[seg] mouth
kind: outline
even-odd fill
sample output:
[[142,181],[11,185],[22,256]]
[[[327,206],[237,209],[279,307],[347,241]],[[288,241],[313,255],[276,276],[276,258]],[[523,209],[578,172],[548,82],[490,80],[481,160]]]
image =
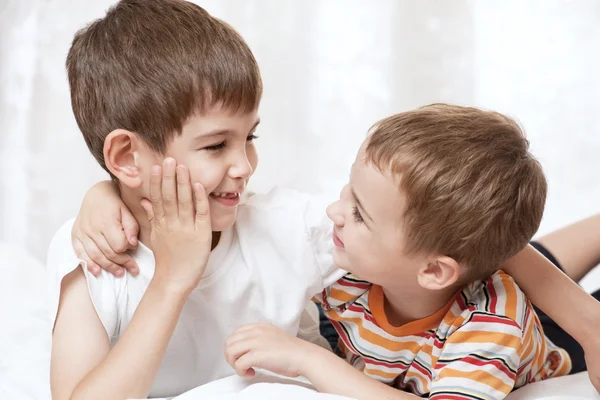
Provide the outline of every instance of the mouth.
[[333,241],[335,246],[343,249],[344,248],[344,244],[339,238],[335,232],[333,234]]
[[218,203],[228,207],[236,206],[240,201],[240,192],[213,192],[208,196]]

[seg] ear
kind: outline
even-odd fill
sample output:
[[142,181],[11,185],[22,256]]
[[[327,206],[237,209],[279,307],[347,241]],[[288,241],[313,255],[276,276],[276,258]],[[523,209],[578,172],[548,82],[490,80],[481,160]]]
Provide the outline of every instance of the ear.
[[122,129],[115,129],[105,138],[103,151],[105,164],[107,168],[120,182],[129,187],[136,188],[142,185],[143,181],[139,166],[140,152],[143,145],[138,137],[132,132]]
[[455,284],[460,277],[462,268],[460,264],[450,257],[444,256],[440,256],[428,262],[426,266],[422,268],[418,271],[418,282],[421,287],[430,290],[440,290]]

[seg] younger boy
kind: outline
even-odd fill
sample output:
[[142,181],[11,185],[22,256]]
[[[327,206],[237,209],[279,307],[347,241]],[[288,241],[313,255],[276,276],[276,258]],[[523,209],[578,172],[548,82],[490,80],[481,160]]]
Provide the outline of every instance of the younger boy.
[[227,341],[227,357],[232,366],[242,375],[254,372],[251,368],[263,368],[287,375],[307,377],[318,390],[362,399],[415,398],[399,389],[434,399],[502,399],[512,390],[528,383],[570,373],[571,365],[570,355],[547,339],[533,307],[513,279],[498,268],[526,245],[538,228],[543,214],[547,185],[540,165],[528,151],[528,143],[519,127],[513,120],[500,114],[466,107],[437,104],[392,116],[378,123],[363,144],[353,165],[349,184],[341,191],[340,199],[328,207],[328,215],[334,224],[334,263],[350,273],[317,296],[341,338],[340,344],[348,362],[354,369],[334,355],[263,324],[240,327]]

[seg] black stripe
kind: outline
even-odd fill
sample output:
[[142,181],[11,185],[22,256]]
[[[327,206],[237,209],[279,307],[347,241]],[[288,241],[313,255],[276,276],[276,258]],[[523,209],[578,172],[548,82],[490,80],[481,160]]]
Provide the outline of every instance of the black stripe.
[[[504,365],[508,370],[512,372],[516,375],[517,371],[513,369],[508,365],[507,364],[504,359],[497,357],[488,358],[477,354],[475,353],[470,353],[469,356],[471,356],[480,360],[485,361],[494,361],[494,360],[498,361]],[[442,355],[438,360],[439,365],[440,361],[444,364],[448,364],[452,362],[459,361],[465,358],[466,357],[454,358],[453,359],[447,358],[443,358],[443,352]]]
[[403,366],[407,369],[410,365],[410,363],[408,364],[400,360],[396,360],[382,359],[369,355],[365,354],[357,349],[351,335],[345,326],[337,321],[332,321],[334,327],[339,326],[339,329],[344,330],[345,336],[350,342],[352,348],[347,350],[350,350],[362,357],[364,362],[365,358],[366,359],[382,362],[390,364],[398,364]]

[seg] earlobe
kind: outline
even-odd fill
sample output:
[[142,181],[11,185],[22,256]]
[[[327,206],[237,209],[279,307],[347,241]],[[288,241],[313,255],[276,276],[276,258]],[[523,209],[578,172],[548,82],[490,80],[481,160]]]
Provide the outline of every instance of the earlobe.
[[140,147],[139,138],[132,132],[122,129],[116,129],[107,136],[104,143],[104,160],[107,168],[120,182],[129,187],[134,188],[141,186],[143,182],[139,167],[139,151]]
[[434,259],[430,262],[418,272],[418,279],[419,285],[428,290],[441,290],[455,284],[459,279],[462,266],[451,257],[442,256]]

